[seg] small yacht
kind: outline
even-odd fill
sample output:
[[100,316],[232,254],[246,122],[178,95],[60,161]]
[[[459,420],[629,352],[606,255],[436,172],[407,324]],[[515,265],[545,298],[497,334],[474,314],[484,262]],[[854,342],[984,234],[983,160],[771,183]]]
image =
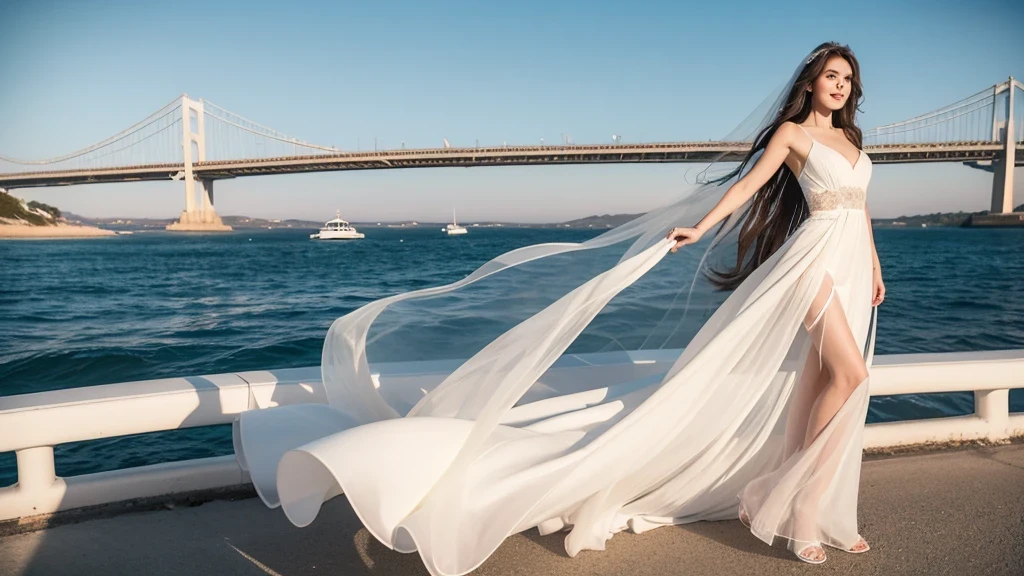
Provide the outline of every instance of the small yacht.
[[446,227],[441,229],[441,231],[448,235],[460,235],[467,234],[468,230],[464,227],[457,224],[456,215],[453,209],[453,223],[446,225]]
[[346,221],[340,218],[340,211],[338,211],[335,219],[329,221],[316,233],[310,234],[310,239],[331,240],[361,239],[365,237],[364,233],[360,233]]

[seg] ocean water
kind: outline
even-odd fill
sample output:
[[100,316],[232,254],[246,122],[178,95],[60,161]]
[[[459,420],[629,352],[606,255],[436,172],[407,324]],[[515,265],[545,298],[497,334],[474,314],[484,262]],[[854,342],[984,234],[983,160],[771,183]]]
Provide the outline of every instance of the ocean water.
[[[105,239],[0,242],[0,396],[154,378],[319,365],[324,336],[333,320],[363,304],[387,295],[458,280],[492,257],[521,246],[543,242],[581,242],[597,233],[589,230],[508,228],[472,229],[466,237],[448,238],[431,229],[365,229],[367,239],[355,242],[314,242],[305,230],[243,230],[221,235],[173,235],[157,231]],[[879,310],[876,354],[1024,348],[1024,229],[875,229],[887,297]],[[55,449],[58,475],[69,475],[231,453],[230,427],[218,426],[60,445]],[[873,398],[868,422],[973,413],[972,393]],[[581,337],[580,346],[609,350],[609,343],[628,348],[648,343],[643,334],[630,335],[630,319],[663,312],[658,306],[645,306],[643,298],[621,305],[615,317]],[[441,320],[465,325],[490,323],[491,332],[505,326],[500,319],[458,315],[457,307]],[[453,342],[427,339],[415,343],[418,351],[445,357]],[[13,453],[0,454],[0,487],[16,481]],[[1024,411],[1024,392],[1011,391],[1011,410]],[[614,330],[618,339],[603,338],[601,330]],[[489,302],[484,286],[480,301]]]

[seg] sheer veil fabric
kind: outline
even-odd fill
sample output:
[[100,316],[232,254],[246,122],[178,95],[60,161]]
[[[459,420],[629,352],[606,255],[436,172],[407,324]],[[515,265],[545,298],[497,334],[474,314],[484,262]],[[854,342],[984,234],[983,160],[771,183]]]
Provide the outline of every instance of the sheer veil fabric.
[[[478,567],[508,536],[536,526],[542,534],[566,530],[566,553],[603,549],[612,534],[627,529],[640,532],[666,524],[736,518],[739,505],[751,516],[753,534],[770,544],[779,536],[791,544],[816,540],[849,549],[857,540],[856,506],[867,386],[860,386],[810,447],[799,450],[786,426],[790,418],[806,418],[795,387],[813,347],[802,320],[821,284],[830,278],[869,367],[873,351],[875,316],[870,304],[870,241],[863,211],[834,210],[815,213],[732,293],[714,293],[700,270],[735,251],[737,210],[714,236],[665,259],[673,242],[663,238],[672,226],[693,224],[715,205],[732,182],[695,186],[670,203],[582,243],[538,244],[499,255],[459,281],[372,301],[333,322],[323,345],[322,373],[327,405],[284,406],[244,412],[234,425],[235,452],[266,505],[281,508],[297,527],[311,524],[324,501],[344,493],[370,534],[399,552],[418,552],[431,575],[460,576]],[[745,142],[774,119],[804,65],[803,59],[788,82],[762,103],[726,140]],[[587,363],[591,351],[632,360],[607,369]],[[378,372],[378,364],[412,368]],[[821,155],[822,171],[828,173],[828,155]],[[869,165],[857,175],[867,184]]]

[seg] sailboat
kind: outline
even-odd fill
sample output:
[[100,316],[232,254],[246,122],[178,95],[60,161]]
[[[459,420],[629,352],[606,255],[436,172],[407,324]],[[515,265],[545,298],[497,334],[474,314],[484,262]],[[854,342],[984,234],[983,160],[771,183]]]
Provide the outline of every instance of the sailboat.
[[450,236],[451,235],[460,235],[467,234],[468,230],[464,227],[457,224],[455,211],[453,208],[453,223],[448,225],[440,230]]

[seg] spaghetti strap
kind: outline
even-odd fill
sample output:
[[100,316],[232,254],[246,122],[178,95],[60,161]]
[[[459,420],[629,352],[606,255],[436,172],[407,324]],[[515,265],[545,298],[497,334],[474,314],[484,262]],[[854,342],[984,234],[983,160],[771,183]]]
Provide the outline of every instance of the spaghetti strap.
[[812,135],[800,124],[794,123],[796,125],[807,135],[811,142],[811,143],[805,158],[803,160],[803,165],[797,177],[798,179],[802,177],[807,168],[807,166],[810,162],[812,152],[814,147],[815,147],[816,141]]

